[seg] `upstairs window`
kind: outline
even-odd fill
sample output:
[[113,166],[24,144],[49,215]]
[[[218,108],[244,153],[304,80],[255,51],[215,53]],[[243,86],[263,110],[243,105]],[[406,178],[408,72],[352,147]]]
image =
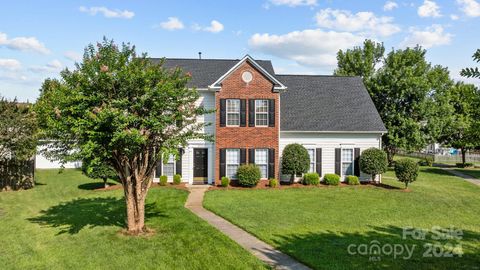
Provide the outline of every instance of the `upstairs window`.
[[255,126],[268,126],[268,108],[268,100],[255,100]]
[[238,99],[227,99],[226,102],[226,112],[227,126],[239,126],[240,124],[240,100]]

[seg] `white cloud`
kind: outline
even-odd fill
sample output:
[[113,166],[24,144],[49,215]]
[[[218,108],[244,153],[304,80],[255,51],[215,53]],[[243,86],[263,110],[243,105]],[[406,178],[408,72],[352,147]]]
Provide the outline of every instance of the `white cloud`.
[[453,35],[449,33],[445,33],[443,27],[440,25],[433,25],[422,30],[415,28],[410,28],[410,34],[401,42],[400,47],[413,47],[417,45],[421,45],[422,47],[427,49],[436,46],[446,45],[450,44]]
[[82,58],[82,56],[78,53],[74,51],[67,51],[64,53],[64,57],[68,59],[69,60],[73,61],[77,62],[75,61],[80,61]]
[[457,2],[460,6],[461,4],[461,9],[467,16],[472,17],[479,17],[480,15],[480,3],[474,0],[457,0]]
[[17,70],[21,68],[21,64],[18,60],[14,59],[0,59],[0,69],[11,70]]
[[398,8],[398,4],[396,2],[392,1],[387,1],[384,5],[383,10],[386,11],[390,11],[396,8]]
[[60,71],[62,69],[63,65],[59,60],[56,59],[52,61],[43,66],[33,66],[29,67],[29,71],[36,73],[59,72],[57,71]]
[[198,31],[205,31],[213,33],[217,33],[223,31],[224,29],[224,25],[219,22],[215,20],[212,20],[210,24],[210,26],[203,27],[197,24],[195,24],[191,27],[195,30]]
[[278,6],[285,5],[290,7],[303,6],[316,6],[317,4],[317,0],[270,0],[269,2],[274,5]]
[[159,27],[163,28],[163,29],[171,31],[183,29],[184,28],[184,24],[176,17],[168,17],[168,20],[159,24]]
[[454,21],[459,19],[459,16],[455,14],[451,14],[450,16],[451,20],[455,20]]
[[10,39],[8,38],[7,34],[0,32],[0,47],[3,46],[13,50],[26,51],[31,51],[43,54],[47,54],[51,52],[46,48],[44,44],[39,41],[34,37],[17,37]]
[[364,41],[365,37],[359,36],[346,32],[325,31],[321,29],[309,29],[307,30],[291,32],[283,35],[272,35],[267,33],[263,34],[254,34],[249,40],[249,45],[251,49],[281,58],[292,60],[301,65],[320,67],[332,67],[336,65],[336,54],[340,49],[344,49],[359,45]]
[[130,19],[134,17],[135,13],[131,11],[127,10],[121,10],[117,9],[113,10],[105,7],[87,7],[81,6],[79,9],[80,11],[88,14],[93,16],[99,13],[103,14],[104,17],[109,18],[115,18]]
[[425,0],[423,3],[423,5],[419,6],[417,12],[420,17],[441,17],[440,8],[437,4],[436,2],[429,0]]
[[359,12],[354,14],[346,10],[335,10],[328,8],[319,11],[316,15],[316,21],[318,26],[341,31],[356,32],[363,32],[364,34],[384,36],[389,36],[398,32],[402,29],[397,25],[393,23],[393,18],[384,16],[378,17],[373,12]]

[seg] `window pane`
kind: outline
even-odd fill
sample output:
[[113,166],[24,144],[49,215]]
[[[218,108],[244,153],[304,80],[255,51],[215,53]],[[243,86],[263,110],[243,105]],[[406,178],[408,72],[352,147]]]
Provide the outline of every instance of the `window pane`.
[[239,154],[239,150],[237,149],[227,149],[226,152],[226,163],[231,164],[239,164],[239,159],[240,161]]
[[309,172],[315,172],[315,149],[309,149],[306,151],[308,151],[310,159],[310,165]]
[[352,175],[353,175],[353,163],[348,163],[344,162],[343,164],[342,162],[342,172],[343,176]]
[[228,113],[227,116],[227,125],[239,125],[240,123],[240,115],[237,113]]
[[237,170],[239,166],[237,165],[229,165],[231,164],[227,165],[226,175],[231,179],[235,179],[236,178]]
[[167,176],[173,176],[174,174],[174,164],[172,163],[166,163],[168,164],[164,164],[163,168],[164,170],[163,174]]
[[256,100],[255,109],[256,112],[263,112],[267,113],[268,111],[268,100]]
[[259,167],[261,174],[261,178],[266,178],[268,177],[267,170],[267,165],[256,165]]
[[256,120],[256,126],[267,126],[268,124],[268,113],[257,113],[255,118]]
[[238,113],[240,112],[240,100],[236,99],[227,99],[227,112]]
[[258,164],[267,164],[268,160],[268,153],[266,149],[256,149],[255,152],[255,163]]
[[352,162],[353,160],[353,149],[342,149],[342,161],[345,162]]

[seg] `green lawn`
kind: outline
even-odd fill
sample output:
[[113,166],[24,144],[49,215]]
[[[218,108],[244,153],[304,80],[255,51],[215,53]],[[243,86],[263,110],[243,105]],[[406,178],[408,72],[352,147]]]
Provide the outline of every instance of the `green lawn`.
[[128,237],[118,233],[124,225],[124,202],[122,198],[123,190],[107,191],[93,191],[88,189],[92,187],[91,180],[84,177],[77,170],[67,170],[59,175],[57,170],[43,170],[36,173],[38,184],[33,190],[13,192],[0,192],[0,269],[230,269],[265,269],[262,263],[228,238],[198,218],[183,206],[187,196],[187,191],[170,188],[155,188],[150,191],[147,204],[147,222],[149,227],[155,229],[157,233],[149,237]]
[[[309,188],[276,190],[219,190],[207,192],[204,203],[206,207],[315,269],[373,269],[386,267],[396,269],[480,269],[480,188],[459,178],[454,177],[439,169],[423,167],[418,181],[410,185],[411,192],[405,192],[398,188],[404,185],[395,180],[392,171],[385,174],[390,179],[384,179],[384,183],[390,185],[390,189],[370,186]],[[438,241],[432,240],[432,234],[427,234],[426,240],[402,239],[403,228],[410,227],[431,230],[434,225],[446,228],[452,226],[463,231],[463,240]],[[348,252],[349,245],[354,244],[353,249],[365,243],[368,247],[376,243],[383,247],[387,244],[407,245],[410,249],[416,244],[412,258],[406,260],[388,253],[388,246],[380,256],[352,254]],[[439,254],[440,247],[451,250],[446,244],[461,245],[464,255],[451,258],[422,257],[427,250],[428,243],[439,244],[435,254]],[[409,257],[406,252],[402,255]]]
[[460,172],[471,176],[476,178],[480,179],[480,169],[454,169]]

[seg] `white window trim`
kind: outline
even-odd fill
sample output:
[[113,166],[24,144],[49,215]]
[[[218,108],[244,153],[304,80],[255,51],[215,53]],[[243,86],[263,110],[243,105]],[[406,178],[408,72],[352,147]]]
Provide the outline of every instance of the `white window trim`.
[[[263,179],[268,179],[269,173],[269,150],[266,148],[258,148],[260,149],[255,149],[255,165],[265,165],[266,167],[266,177],[264,178],[260,178]],[[266,151],[266,163],[264,164],[257,164],[257,158],[256,154],[258,150],[262,150]]]
[[[235,180],[239,177],[236,176],[232,177],[228,176],[228,165],[236,165],[240,166],[240,149],[238,148],[230,148],[225,150],[225,176],[229,177],[231,180]],[[227,154],[229,150],[236,150],[238,154],[238,163],[228,163],[228,161]],[[238,168],[237,169],[238,171]]]
[[313,164],[313,171],[309,172],[311,171],[308,172],[312,173],[316,172],[316,149],[314,148],[305,148],[308,150],[306,151],[313,150],[313,160],[310,161],[310,164],[314,163]]
[[[241,104],[240,99],[226,99],[226,105],[225,103],[226,109],[225,107],[226,121],[226,126],[229,127],[239,127],[240,125],[241,119],[241,107],[240,109]],[[238,113],[236,112],[229,112],[228,109],[228,102],[233,100],[238,101]],[[238,114],[238,120],[239,124],[238,125],[234,125],[228,124],[229,122],[229,114]]]
[[[255,102],[255,112],[254,119],[255,127],[268,127],[269,125],[269,103],[268,99],[256,99]],[[257,101],[266,101],[267,103],[267,111],[265,112],[259,112],[257,113]],[[257,125],[257,114],[264,114],[267,115],[267,124],[265,125]]]
[[351,160],[352,166],[352,175],[354,175],[355,171],[355,151],[354,147],[345,147],[341,148],[340,156],[341,158],[340,164],[341,170],[340,169],[341,174],[341,178],[343,179],[348,175],[344,175],[343,172],[343,162],[344,164],[343,157],[343,150],[352,150],[352,162]]

